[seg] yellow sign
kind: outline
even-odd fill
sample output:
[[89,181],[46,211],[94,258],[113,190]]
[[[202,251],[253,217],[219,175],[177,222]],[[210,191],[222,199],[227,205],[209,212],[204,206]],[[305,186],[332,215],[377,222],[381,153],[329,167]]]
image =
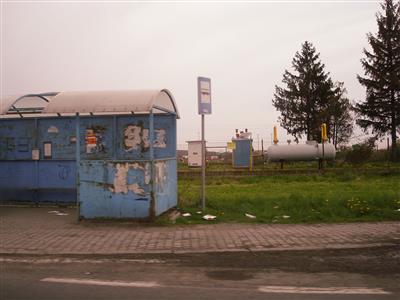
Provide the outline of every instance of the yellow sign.
[[235,142],[228,142],[227,145],[227,149],[231,150],[235,150],[236,149],[236,145]]

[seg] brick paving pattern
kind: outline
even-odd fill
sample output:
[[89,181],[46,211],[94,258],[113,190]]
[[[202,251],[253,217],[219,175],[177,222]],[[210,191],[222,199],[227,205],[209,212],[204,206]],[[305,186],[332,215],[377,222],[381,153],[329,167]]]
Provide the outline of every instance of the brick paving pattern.
[[160,227],[128,223],[94,223],[90,222],[74,223],[74,210],[67,210],[69,216],[57,216],[47,212],[53,209],[45,208],[18,208],[0,207],[0,254],[118,254],[141,253],[165,253],[245,251],[288,250],[360,247],[400,243],[400,222],[359,223],[337,224],[295,225],[272,224],[268,225],[258,224],[218,224],[183,226],[164,226]]

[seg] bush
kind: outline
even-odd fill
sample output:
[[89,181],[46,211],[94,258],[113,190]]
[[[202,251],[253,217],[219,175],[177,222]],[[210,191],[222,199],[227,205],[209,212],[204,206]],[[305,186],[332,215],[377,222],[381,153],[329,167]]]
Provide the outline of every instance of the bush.
[[354,165],[356,164],[360,164],[364,163],[370,159],[373,153],[373,152],[375,145],[376,138],[370,138],[368,139],[362,143],[353,145],[351,150],[349,150],[346,154],[346,159],[345,157],[346,162],[347,162]]

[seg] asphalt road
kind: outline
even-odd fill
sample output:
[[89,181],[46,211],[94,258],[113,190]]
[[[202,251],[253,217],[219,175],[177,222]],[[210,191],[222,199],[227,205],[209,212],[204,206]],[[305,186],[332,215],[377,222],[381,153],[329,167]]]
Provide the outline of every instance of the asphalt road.
[[156,255],[94,256],[59,257],[55,256],[1,256],[0,261],[0,299],[125,299],[272,299],[400,299],[400,247],[389,247],[339,250],[305,251],[216,253],[175,255],[171,254]]

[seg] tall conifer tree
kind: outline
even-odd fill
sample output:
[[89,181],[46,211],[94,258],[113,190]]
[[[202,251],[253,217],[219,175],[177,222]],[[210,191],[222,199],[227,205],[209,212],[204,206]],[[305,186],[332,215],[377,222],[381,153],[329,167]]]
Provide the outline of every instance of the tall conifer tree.
[[339,144],[344,144],[348,142],[353,132],[354,123],[352,113],[353,107],[349,100],[346,96],[347,92],[345,88],[343,82],[336,82],[333,88],[333,95],[330,99],[329,104],[327,111],[327,119],[325,122],[328,126],[329,131],[328,132],[329,141],[337,148]]
[[[347,126],[351,119],[351,115],[347,112],[350,108],[349,105],[340,104],[339,101],[346,102],[343,96],[345,92],[343,84],[334,85],[327,72],[325,72],[325,66],[320,60],[315,48],[310,42],[306,41],[302,46],[301,52],[296,52],[292,62],[293,74],[286,69],[283,78],[284,87],[275,86],[276,90],[272,101],[274,106],[281,114],[279,120],[282,127],[286,129],[288,133],[294,136],[296,140],[306,136],[308,140],[315,140],[319,141],[321,136],[320,129],[322,122],[327,124],[329,137],[332,141],[345,142],[348,137],[341,138],[343,123]],[[347,119],[339,118],[338,115],[342,115]]]
[[366,100],[356,105],[360,116],[356,123],[366,130],[371,127],[372,131],[379,136],[390,133],[392,142],[392,160],[397,158],[396,142],[400,124],[400,2],[395,3],[391,0],[387,0],[381,5],[382,11],[376,15],[378,27],[378,33],[374,35],[370,33],[367,35],[368,41],[372,49],[371,51],[364,49],[364,53],[366,57],[361,60],[365,73],[365,77],[358,76],[359,82],[366,87]]

